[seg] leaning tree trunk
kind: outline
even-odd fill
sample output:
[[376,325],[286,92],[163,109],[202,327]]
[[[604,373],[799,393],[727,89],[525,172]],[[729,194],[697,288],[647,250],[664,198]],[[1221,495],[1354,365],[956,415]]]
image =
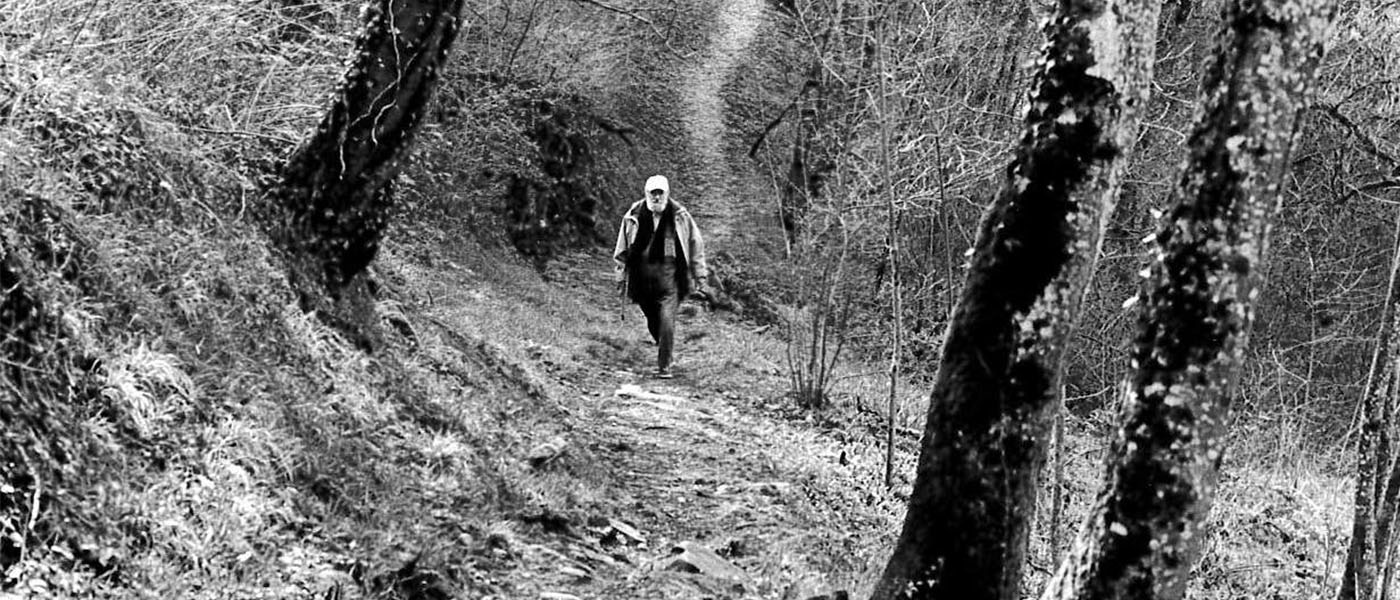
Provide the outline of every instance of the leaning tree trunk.
[[1103,230],[1116,198],[1120,175],[1133,146],[1151,78],[1158,2],[1154,0],[1061,1],[1056,18],[1046,26],[1047,43],[1032,83],[1023,137],[997,196],[981,226],[963,295],[953,316],[926,419],[916,478],[901,536],[872,596],[878,598],[1019,599],[1038,471],[1044,462],[1048,423],[1066,341],[1099,251]]
[[281,217],[274,225],[274,239],[289,253],[294,282],[307,310],[330,308],[327,301],[336,303],[374,258],[387,223],[387,213],[392,201],[390,182],[397,176],[404,156],[427,108],[438,72],[455,37],[462,0],[372,0],[366,5],[366,27],[357,41],[352,60],[330,108],[315,131],[294,152],[283,167],[278,185],[269,192]]
[[1400,215],[1397,215],[1395,238],[1387,293],[1380,318],[1379,332],[1361,398],[1361,433],[1357,453],[1358,462],[1352,537],[1337,598],[1341,600],[1370,599],[1375,592],[1376,566],[1383,566],[1385,553],[1389,521],[1395,513],[1394,502],[1400,492],[1395,474],[1390,474],[1388,485],[1383,472],[1392,454],[1381,440],[1388,437],[1394,421],[1395,411],[1391,395],[1384,392],[1395,387],[1384,385],[1388,374],[1393,382],[1396,353],[1392,343],[1400,326],[1399,314],[1400,296],[1397,280],[1400,276]]
[[1235,0],[1225,11],[1219,47],[1203,81],[1203,109],[1189,141],[1189,154],[1174,197],[1175,205],[1157,236],[1158,251],[1143,294],[1139,329],[1132,360],[1134,371],[1125,405],[1125,421],[1111,450],[1105,485],[1080,539],[1047,588],[1042,599],[1181,598],[1204,533],[1202,527],[1212,502],[1223,457],[1230,401],[1253,310],[1255,277],[1264,256],[1269,222],[1276,209],[1306,92],[1322,56],[1335,5],[1323,0]]
[[[1400,506],[1400,461],[1395,444],[1395,436],[1397,425],[1397,412],[1400,408],[1400,404],[1397,400],[1397,380],[1397,361],[1393,358],[1388,369],[1388,381],[1382,396],[1387,404],[1384,423],[1386,429],[1384,451],[1376,454],[1382,459],[1378,465],[1383,468],[1377,471],[1385,477],[1378,480],[1374,489],[1380,496],[1376,503],[1371,546],[1374,550],[1374,555],[1370,557],[1374,565],[1371,575],[1370,597],[1381,600],[1390,598],[1389,589],[1395,573],[1395,565],[1392,557],[1396,550],[1396,538],[1395,519]],[[1358,592],[1355,597],[1361,598]],[[1355,548],[1354,544],[1348,549]]]

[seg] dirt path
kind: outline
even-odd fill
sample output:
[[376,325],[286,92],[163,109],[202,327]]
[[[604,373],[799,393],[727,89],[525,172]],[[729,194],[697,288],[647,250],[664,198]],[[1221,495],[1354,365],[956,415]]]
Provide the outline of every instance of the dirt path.
[[[822,433],[762,414],[738,390],[753,389],[754,382],[722,378],[699,340],[692,341],[690,369],[677,380],[657,381],[626,370],[611,372],[612,379],[578,417],[578,441],[588,447],[607,475],[609,506],[617,512],[605,519],[594,516],[594,527],[562,543],[561,554],[594,576],[589,580],[557,580],[554,590],[584,598],[809,598],[855,585],[890,523],[880,519],[859,520],[860,511],[842,512],[841,507],[855,502],[866,483],[853,470],[851,456],[860,451]],[[694,330],[710,317],[697,314],[687,325]],[[718,339],[710,351],[728,346]],[[848,552],[860,546],[868,552]]]
[[[663,381],[646,375],[655,355],[638,311],[609,293],[605,256],[595,253],[566,257],[551,264],[545,280],[508,292],[477,287],[435,310],[442,323],[472,336],[499,341],[564,409],[565,421],[537,425],[526,442],[502,458],[520,463],[515,495],[527,498],[522,509],[491,528],[481,560],[468,565],[482,588],[467,597],[508,600],[767,598],[812,598],[836,590],[860,591],[893,534],[902,501],[878,484],[882,454],[871,437],[851,434],[852,423],[818,423],[793,410],[783,394],[782,342],[731,315],[686,304],[679,322],[677,378]],[[487,328],[509,328],[513,336]]]
[[694,153],[700,162],[696,174],[700,184],[700,201],[693,209],[707,223],[713,237],[720,240],[728,239],[732,227],[730,215],[736,214],[733,199],[736,191],[735,172],[728,161],[726,149],[727,132],[722,89],[744,57],[747,49],[765,23],[764,0],[731,0],[722,6],[713,27],[715,34],[706,52],[697,58],[692,69],[685,74],[681,88],[682,102],[680,117],[685,129],[689,134]]
[[[902,510],[902,498],[879,483],[883,454],[872,436],[852,435],[850,422],[822,425],[793,410],[784,395],[783,343],[771,334],[761,335],[730,313],[712,313],[696,307],[683,311],[678,328],[678,378],[660,381],[646,375],[656,356],[638,311],[615,296],[605,255],[570,255],[550,263],[544,289],[479,294],[457,306],[444,307],[443,320],[490,340],[521,339],[515,350],[568,410],[567,422],[547,425],[535,434],[522,486],[536,503],[499,526],[500,545],[474,566],[492,600],[820,598],[839,589],[860,596],[882,561]],[[686,197],[714,250],[746,243],[740,237],[756,235],[739,223],[754,209],[738,201],[763,184],[750,169],[733,164],[722,91],[767,21],[762,0],[730,0],[720,9],[708,47],[682,75],[680,118],[696,159]],[[488,321],[511,324],[498,332],[479,328]]]

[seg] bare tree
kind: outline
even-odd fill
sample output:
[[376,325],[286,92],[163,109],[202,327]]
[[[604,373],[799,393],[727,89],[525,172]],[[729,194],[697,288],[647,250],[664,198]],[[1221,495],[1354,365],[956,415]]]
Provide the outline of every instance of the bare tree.
[[902,315],[903,311],[899,272],[899,209],[896,197],[891,164],[889,99],[886,83],[886,32],[888,25],[883,18],[878,24],[877,59],[880,74],[877,79],[879,116],[879,137],[880,161],[886,199],[887,232],[888,242],[887,252],[890,277],[892,323],[886,422],[886,445],[884,483],[888,487],[893,485],[894,471],[895,416],[897,411],[898,381],[900,370],[900,357],[903,350],[902,336],[903,324]]
[[315,131],[290,155],[270,196],[279,217],[273,227],[274,240],[289,253],[293,278],[306,310],[330,308],[341,301],[377,253],[393,197],[391,184],[427,107],[438,72],[455,37],[462,0],[371,0],[365,7],[366,24],[333,103]]
[[927,416],[914,487],[900,537],[872,598],[1019,598],[1038,472],[1044,462],[1048,424],[1065,344],[1098,254],[1106,219],[1111,214],[1126,157],[1132,150],[1151,78],[1159,3],[1145,0],[1086,1],[1062,0],[1046,31],[1047,42],[1032,83],[1023,136],[996,197],[982,223],[966,284],[947,336]]
[[1157,236],[1158,249],[1143,293],[1124,423],[1113,444],[1105,484],[1081,538],[1046,590],[1042,599],[1181,598],[1204,533],[1202,526],[1212,503],[1223,458],[1230,404],[1253,313],[1256,280],[1267,245],[1269,223],[1277,207],[1306,94],[1321,58],[1336,4],[1323,0],[1236,0],[1227,7],[1216,53],[1202,83],[1202,109],[1190,138],[1188,158],[1174,194],[1173,206]]

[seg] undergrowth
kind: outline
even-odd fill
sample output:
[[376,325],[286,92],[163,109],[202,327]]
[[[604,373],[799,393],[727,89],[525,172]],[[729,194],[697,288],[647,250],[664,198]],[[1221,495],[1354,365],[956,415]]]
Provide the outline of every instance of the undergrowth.
[[[411,309],[415,291],[383,286],[379,309],[392,343],[374,355],[365,355],[297,306],[280,267],[252,216],[259,201],[248,194],[321,107],[304,99],[327,88],[347,45],[352,2],[326,3],[304,15],[279,3],[5,2],[0,15],[0,159],[0,275],[4,389],[0,446],[0,588],[35,597],[425,597],[468,581],[469,555],[481,548],[489,524],[518,501],[509,453],[518,442],[498,421],[543,400],[489,341],[449,335]],[[16,34],[22,22],[49,26]]]

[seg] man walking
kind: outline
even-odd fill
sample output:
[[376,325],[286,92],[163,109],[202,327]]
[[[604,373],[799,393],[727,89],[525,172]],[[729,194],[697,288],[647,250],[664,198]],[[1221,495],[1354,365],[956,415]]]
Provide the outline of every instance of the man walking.
[[640,307],[647,320],[648,329],[658,348],[656,377],[670,378],[672,373],[675,318],[680,301],[692,292],[703,293],[704,281],[708,274],[701,234],[689,212],[670,197],[668,179],[656,174],[645,182],[645,198],[632,204],[623,217],[614,252],[617,282],[626,295]]

